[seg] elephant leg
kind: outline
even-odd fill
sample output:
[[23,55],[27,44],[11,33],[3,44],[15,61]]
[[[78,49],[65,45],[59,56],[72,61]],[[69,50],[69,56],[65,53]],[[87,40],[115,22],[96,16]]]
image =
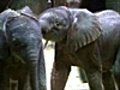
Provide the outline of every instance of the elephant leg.
[[67,82],[68,76],[70,72],[71,68],[72,67],[62,64],[59,63],[59,64],[54,63],[53,70],[52,69],[51,83],[51,90],[64,90],[66,82]]
[[116,81],[119,89],[120,90],[120,70],[119,72],[115,72],[114,75]]
[[77,72],[79,72],[80,80],[84,83],[88,82],[87,81],[87,78],[84,70],[80,68],[79,67],[79,71]]
[[86,73],[88,80],[88,81],[90,88],[90,90],[104,90],[104,88],[102,82],[102,72],[100,71],[93,71],[91,72],[90,71],[86,72]]
[[18,90],[24,90],[25,87],[25,90],[26,90],[25,85],[27,84],[28,80],[28,71],[27,73],[26,69],[27,68],[23,69],[20,76],[18,80]]
[[0,90],[3,90],[3,86],[4,78],[4,66],[2,65],[4,65],[2,60],[1,62],[0,60]]
[[[27,78],[26,74],[25,76],[21,76],[23,77],[19,79],[18,82],[18,90],[24,90],[26,84],[28,79]],[[25,90],[26,90],[26,89],[25,88]]]
[[114,76],[118,86],[119,90],[120,90],[120,50],[119,48],[118,52],[115,63],[114,64],[112,68],[112,72]]
[[[9,69],[6,69],[6,66],[4,69],[3,76],[4,74],[3,79],[3,88],[2,86],[3,89],[0,88],[0,90],[10,90],[10,76],[8,72]],[[8,67],[7,66],[7,68],[8,68]]]
[[10,89],[8,90],[18,90],[18,80],[13,80],[11,77],[10,80]]
[[106,90],[117,90],[115,86],[115,82],[112,74],[111,71],[106,71],[108,72],[104,72],[103,75],[103,82],[105,89]]
[[8,69],[6,62],[5,62],[1,60],[0,61],[0,90],[9,90],[9,75],[7,71],[7,67]]
[[118,65],[117,68],[119,68],[119,70],[117,69],[113,69],[113,73],[118,86],[119,90],[120,90],[120,68]]
[[[3,88],[5,88],[2,90],[9,90],[10,88],[10,80],[9,76],[5,75],[4,84]],[[1,90],[1,89],[0,88],[0,90]]]
[[119,90],[120,88],[120,63],[119,59],[117,60],[116,61],[113,67],[112,68],[112,72],[115,78],[115,80],[117,83]]

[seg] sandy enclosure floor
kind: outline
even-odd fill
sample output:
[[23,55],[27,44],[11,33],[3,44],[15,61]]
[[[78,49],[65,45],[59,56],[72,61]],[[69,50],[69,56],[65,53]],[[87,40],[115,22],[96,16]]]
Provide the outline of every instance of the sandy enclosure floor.
[[[69,77],[66,85],[65,90],[89,90],[88,84],[86,83],[84,83],[84,84],[80,81],[78,72],[77,71],[78,68],[76,67],[72,67],[72,70]],[[51,71],[53,63],[54,57],[54,49],[44,49],[45,61],[46,65],[47,79],[47,86],[48,90],[50,90],[50,79]]]

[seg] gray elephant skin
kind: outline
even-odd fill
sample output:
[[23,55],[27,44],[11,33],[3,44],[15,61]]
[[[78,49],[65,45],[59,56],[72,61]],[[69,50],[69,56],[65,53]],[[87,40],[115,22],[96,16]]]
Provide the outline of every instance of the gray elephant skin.
[[66,7],[61,6],[61,7],[52,8],[47,10],[40,14],[39,19],[40,24],[42,28],[42,33],[44,38],[49,41],[50,40],[56,42],[55,49],[55,57],[51,78],[51,90],[64,90],[65,85],[69,75],[71,68],[71,66],[77,66],[83,68],[85,71],[89,84],[91,90],[117,90],[117,87],[116,87],[114,78],[111,71],[110,70],[116,61],[119,62],[120,58],[119,56],[120,40],[120,16],[117,12],[110,10],[103,11],[95,14],[85,9],[68,8]]
[[[43,52],[42,37],[41,30],[39,22],[33,14],[29,7],[26,6],[26,7],[17,11],[16,11],[9,9],[6,10],[0,14],[0,54],[0,58],[1,70],[0,68],[1,73],[0,90],[10,90],[11,87],[9,83],[11,78],[13,80],[18,80],[18,90],[26,90],[25,87],[26,83],[29,82],[30,84],[31,90],[46,90],[46,76],[44,58]],[[29,79],[26,78],[29,76]]]

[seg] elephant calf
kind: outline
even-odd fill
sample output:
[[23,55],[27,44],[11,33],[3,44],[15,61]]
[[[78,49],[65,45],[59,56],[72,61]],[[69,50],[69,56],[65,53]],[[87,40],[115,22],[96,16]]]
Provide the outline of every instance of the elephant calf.
[[[42,41],[42,37],[40,25],[38,21],[34,16],[32,12],[29,7],[25,6],[23,9],[16,11],[9,9],[6,10],[0,14],[0,41],[1,39],[0,46],[0,59],[4,61],[2,62],[5,64],[3,72],[3,78],[1,77],[3,80],[0,81],[0,84],[2,84],[4,85],[1,85],[0,90],[10,90],[9,87],[9,83],[8,83],[10,79],[17,80],[18,80],[18,90],[23,90],[27,81],[27,77],[29,74],[30,80],[29,80],[30,82],[31,90],[46,90],[46,75],[44,61],[43,50]],[[1,67],[0,71],[2,69]]]
[[63,6],[59,7],[57,7],[49,9],[45,11],[39,15],[39,21],[42,28],[43,37],[47,40],[50,40],[56,42],[55,47],[55,57],[51,78],[51,90],[64,90],[65,85],[69,75],[71,68],[71,66],[77,66],[83,68],[85,72],[88,79],[89,85],[91,90],[118,90],[115,86],[115,82],[111,71],[110,70],[116,61],[120,62],[120,33],[120,16],[117,12],[110,10],[103,11],[98,13],[93,13],[85,9],[68,8]]

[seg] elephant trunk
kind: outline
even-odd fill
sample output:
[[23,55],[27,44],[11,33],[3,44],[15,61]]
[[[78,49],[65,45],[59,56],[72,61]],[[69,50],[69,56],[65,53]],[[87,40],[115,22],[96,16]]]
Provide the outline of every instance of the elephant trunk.
[[37,61],[39,56],[37,52],[38,51],[32,50],[31,49],[28,53],[28,58],[30,61],[34,60],[32,61]]
[[30,85],[32,90],[40,90],[39,88],[38,75],[39,75],[38,72],[39,74],[38,67],[38,57],[37,50],[35,53],[35,50],[29,50],[27,54],[28,56],[28,60],[30,72],[29,74],[30,76]]
[[45,66],[43,52],[43,48],[41,47],[42,48],[38,51],[39,50],[31,50],[28,52],[29,56],[30,70],[30,85],[32,90],[46,90],[46,77]]

